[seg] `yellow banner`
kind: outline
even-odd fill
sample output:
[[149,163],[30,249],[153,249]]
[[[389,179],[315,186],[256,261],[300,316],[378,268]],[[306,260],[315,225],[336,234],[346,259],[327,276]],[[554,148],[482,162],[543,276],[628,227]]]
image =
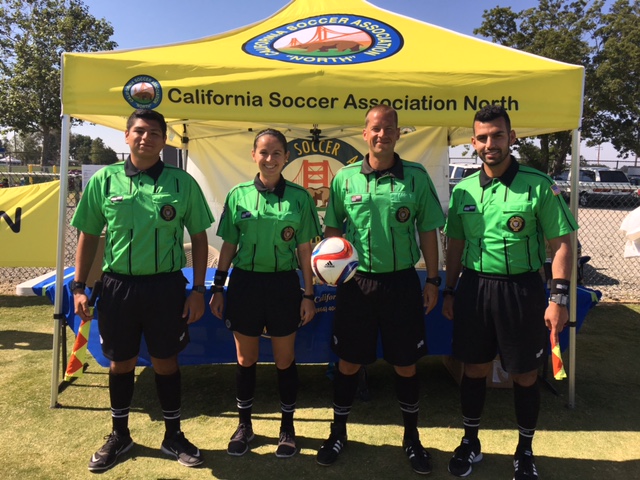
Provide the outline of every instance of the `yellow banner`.
[[58,205],[60,185],[60,181],[55,181],[33,185],[0,189],[0,267],[54,267],[56,263],[56,257],[58,222]]

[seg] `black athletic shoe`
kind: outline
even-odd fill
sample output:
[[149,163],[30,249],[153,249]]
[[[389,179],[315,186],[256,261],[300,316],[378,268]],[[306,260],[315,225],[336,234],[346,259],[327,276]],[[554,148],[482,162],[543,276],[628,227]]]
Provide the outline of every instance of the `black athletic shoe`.
[[232,436],[228,445],[227,452],[229,455],[236,456],[242,456],[249,450],[249,442],[253,440],[255,437],[251,424],[239,424],[236,430]]
[[318,464],[324,466],[330,466],[335,462],[342,451],[346,446],[347,442],[347,435],[345,426],[333,423],[331,425],[331,432],[329,437],[323,444],[319,450],[316,459]]
[[451,474],[461,477],[467,477],[472,471],[473,464],[480,462],[483,458],[483,454],[481,452],[481,445],[479,439],[470,440],[464,436],[460,445],[455,450],[452,458],[450,459],[448,469]]
[[537,470],[534,461],[534,456],[530,450],[523,451],[516,451],[514,458],[514,480],[537,480],[538,478]]
[[403,442],[403,447],[410,461],[412,467],[415,472],[424,475],[432,473],[431,459],[430,455],[422,445],[419,439],[416,437],[414,438],[405,438]]
[[122,435],[114,431],[105,437],[106,443],[92,456],[88,466],[89,470],[94,472],[107,470],[114,466],[117,462],[118,456],[126,452],[135,444],[129,434]]
[[166,454],[174,456],[181,465],[188,467],[194,467],[202,464],[204,461],[198,448],[186,439],[183,433],[179,431],[172,436],[163,440],[161,447],[161,451]]
[[295,432],[293,428],[288,429],[282,429],[280,433],[278,445],[275,455],[279,458],[288,458],[294,456],[298,450],[296,446]]

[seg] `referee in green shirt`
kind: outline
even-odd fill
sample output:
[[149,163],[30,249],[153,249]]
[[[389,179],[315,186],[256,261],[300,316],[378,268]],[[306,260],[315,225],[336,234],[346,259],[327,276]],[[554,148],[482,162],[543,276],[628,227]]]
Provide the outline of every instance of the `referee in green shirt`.
[[[225,319],[227,327],[233,331],[237,352],[236,395],[239,423],[228,444],[227,453],[233,456],[245,455],[254,436],[251,417],[255,387],[260,335],[265,331],[271,338],[281,404],[281,426],[276,456],[280,458],[292,457],[297,451],[293,419],[298,389],[298,377],[294,348],[297,329],[312,320],[315,314],[315,304],[310,257],[312,248],[310,242],[320,240],[321,231],[315,204],[307,189],[284,179],[282,172],[289,157],[286,138],[279,130],[266,129],[256,135],[251,153],[259,171],[253,181],[239,184],[228,193],[217,233],[223,240],[210,304],[213,315]],[[233,260],[233,270],[230,276],[225,306],[224,285]],[[304,288],[302,292],[297,271],[298,266],[303,274]]]
[[[107,470],[116,464],[119,455],[129,450],[133,445],[128,426],[129,411],[134,389],[134,370],[137,362],[142,335],[144,335],[155,373],[155,379],[166,430],[161,449],[164,453],[176,457],[179,463],[190,468],[203,462],[199,449],[186,439],[180,429],[181,379],[177,355],[189,342],[188,325],[200,319],[204,312],[204,283],[208,245],[206,230],[213,223],[213,217],[199,186],[187,172],[163,163],[158,156],[166,143],[167,124],[162,114],[149,110],[135,110],[128,120],[124,138],[130,149],[130,157],[125,161],[104,167],[91,178],[71,222],[80,232],[76,257],[75,280],[71,283],[76,313],[84,320],[90,320],[92,316],[85,291],[85,282],[96,253],[99,237],[106,226],[104,259],[95,260],[102,262],[103,273],[98,303],[98,322],[103,353],[110,360],[109,385],[113,430],[104,446],[93,455],[89,463],[89,470],[96,472]],[[193,248],[193,291],[185,298],[186,280],[181,270],[185,264],[183,241],[185,227],[189,232]]]
[[[436,191],[428,174],[422,165],[403,160],[393,151],[400,134],[396,110],[380,104],[367,112],[363,136],[370,150],[363,161],[342,168],[332,181],[329,203],[325,217],[325,236],[341,236],[346,229],[345,237],[356,247],[359,258],[359,267],[353,280],[338,286],[333,327],[333,350],[340,358],[334,380],[334,417],[330,435],[317,453],[317,463],[326,467],[334,463],[347,443],[347,421],[358,387],[358,373],[362,365],[373,363],[377,358],[377,342],[379,333],[382,341],[384,359],[394,366],[396,391],[403,417],[404,429],[403,447],[414,470],[422,475],[432,472],[429,455],[420,442],[418,430],[419,382],[416,372],[416,361],[426,353],[424,315],[436,306],[439,291],[437,230],[444,224],[444,217]],[[428,274],[424,290],[414,267],[423,252]]]
[[[449,464],[449,472],[460,477],[470,475],[473,465],[483,458],[478,432],[486,393],[486,379],[495,356],[499,353],[503,367],[513,378],[514,399],[519,438],[514,459],[514,480],[538,479],[531,447],[540,405],[540,394],[537,379],[539,366],[547,360],[548,327],[556,336],[568,321],[567,303],[572,264],[570,236],[578,227],[553,180],[538,170],[519,164],[509,151],[516,138],[508,114],[503,107],[490,105],[477,112],[474,118],[472,144],[483,163],[483,169],[459,183],[452,191],[445,231],[448,237],[443,315],[453,321],[453,356],[465,364],[460,390],[464,435]],[[548,305],[544,285],[539,272],[547,257],[545,240],[553,255],[551,293]]]

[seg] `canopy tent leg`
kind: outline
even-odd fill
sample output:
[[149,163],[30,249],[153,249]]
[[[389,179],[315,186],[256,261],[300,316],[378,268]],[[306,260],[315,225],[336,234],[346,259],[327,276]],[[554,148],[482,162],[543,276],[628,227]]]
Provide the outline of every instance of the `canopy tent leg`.
[[[577,291],[578,277],[577,272],[578,250],[577,246],[578,240],[577,232],[571,233],[572,257],[572,271],[570,283],[570,299],[574,300],[570,302],[569,311],[569,370],[568,374],[569,382],[569,393],[568,408],[575,408],[575,389],[576,367],[576,347],[577,325]],[[578,186],[580,154],[580,133],[578,129],[572,130],[571,177],[570,210],[578,223],[578,199],[579,193]]]
[[58,407],[58,395],[59,373],[61,354],[61,343],[66,340],[64,333],[65,323],[65,317],[63,311],[63,303],[64,261],[66,229],[66,218],[68,187],[68,165],[70,130],[71,123],[69,115],[63,115],[61,135],[60,164],[60,190],[58,214],[58,233],[57,244],[55,294],[54,307],[54,330],[51,379],[51,387],[50,408]]

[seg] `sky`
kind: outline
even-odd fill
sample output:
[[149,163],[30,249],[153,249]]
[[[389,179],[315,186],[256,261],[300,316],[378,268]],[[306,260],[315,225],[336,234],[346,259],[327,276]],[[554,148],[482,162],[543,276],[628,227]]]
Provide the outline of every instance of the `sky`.
[[[288,0],[183,0],[179,2],[172,0],[157,0],[139,9],[140,3],[129,0],[83,0],[93,17],[106,19],[114,28],[113,40],[118,44],[117,49],[131,49],[189,41],[222,33],[255,23],[269,17],[288,4]],[[481,25],[483,12],[498,5],[505,6],[511,5],[514,10],[518,11],[539,5],[537,0],[368,0],[375,6],[473,37],[473,30]],[[119,153],[128,151],[124,138],[124,133],[106,127],[85,125],[73,128],[72,132],[104,139],[105,144]],[[611,145],[603,145],[600,150],[582,145],[581,154],[588,160],[616,160],[617,154]],[[461,148],[457,147],[450,152],[451,157],[461,156]],[[472,63],[480,59],[468,59]]]

